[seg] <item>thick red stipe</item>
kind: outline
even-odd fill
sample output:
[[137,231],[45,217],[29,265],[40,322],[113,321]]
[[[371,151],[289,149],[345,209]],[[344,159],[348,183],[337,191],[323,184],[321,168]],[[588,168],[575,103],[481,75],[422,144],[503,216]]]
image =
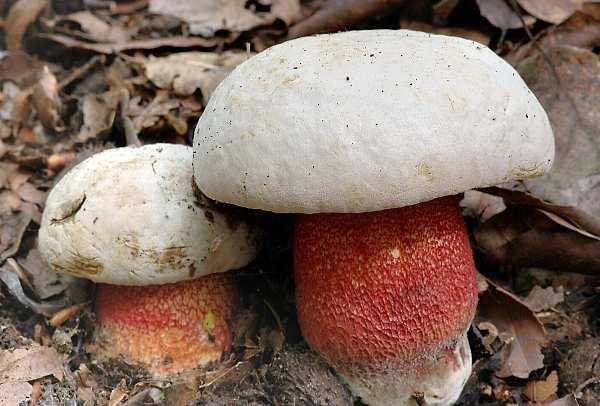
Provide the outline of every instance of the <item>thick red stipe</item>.
[[346,377],[384,374],[410,366],[412,371],[429,368],[433,360],[442,358],[445,351],[453,351],[474,316],[477,298],[475,269],[464,221],[459,211],[456,197],[445,197],[413,206],[376,212],[355,214],[325,214],[303,215],[297,219],[294,240],[294,261],[299,322],[305,339]]
[[96,313],[99,324],[97,338],[100,355],[107,357],[121,356],[129,362],[143,365],[156,375],[165,375],[205,365],[219,359],[224,351],[229,349],[231,342],[229,323],[237,304],[237,291],[229,276],[214,274],[190,281],[172,284],[148,286],[122,286],[101,284],[97,285],[96,300]]

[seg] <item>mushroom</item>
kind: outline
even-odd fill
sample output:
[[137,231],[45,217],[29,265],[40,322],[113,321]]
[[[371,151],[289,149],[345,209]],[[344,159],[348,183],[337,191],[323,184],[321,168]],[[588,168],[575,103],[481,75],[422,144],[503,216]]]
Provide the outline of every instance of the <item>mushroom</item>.
[[192,148],[170,144],[154,144],[136,148],[129,147],[110,149],[94,155],[74,167],[57,183],[48,196],[39,233],[39,249],[49,266],[56,271],[98,282],[95,308],[98,320],[97,345],[101,357],[123,356],[127,361],[143,365],[156,375],[166,375],[218,360],[231,343],[229,324],[238,302],[236,286],[229,276],[220,273],[245,266],[255,257],[258,248],[256,234],[250,224],[238,218],[233,221],[224,212],[199,202],[194,192],[192,177]]
[[330,363],[363,401],[372,405],[451,404],[456,401],[471,371],[471,356],[466,333],[475,312],[477,297],[475,268],[466,228],[458,207],[457,194],[469,189],[540,175],[550,169],[555,152],[552,131],[544,109],[514,69],[485,46],[464,39],[403,30],[377,30],[348,32],[302,38],[272,47],[238,66],[217,88],[197,126],[194,141],[194,178],[201,191],[213,200],[275,212],[301,213],[294,227],[294,259],[297,307],[300,326],[306,341]]

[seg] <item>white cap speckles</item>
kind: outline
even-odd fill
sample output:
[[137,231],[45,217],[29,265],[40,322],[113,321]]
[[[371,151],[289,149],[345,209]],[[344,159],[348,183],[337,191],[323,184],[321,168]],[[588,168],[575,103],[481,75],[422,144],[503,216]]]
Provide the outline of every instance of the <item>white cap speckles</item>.
[[244,221],[230,222],[226,216],[214,207],[202,207],[197,201],[193,191],[192,170],[192,148],[171,144],[154,144],[138,148],[129,147],[106,150],[87,159],[72,169],[57,183],[48,196],[39,234],[39,248],[45,259],[54,270],[89,279],[95,282],[124,285],[145,285],[171,283],[200,277],[209,274],[239,268],[249,263],[257,253],[257,241],[251,227]]
[[219,201],[277,212],[365,212],[405,206],[479,187],[541,175],[550,168],[554,155],[554,141],[549,121],[542,107],[515,70],[487,47],[466,39],[402,30],[374,30],[321,35],[289,41],[266,50],[237,67],[217,88],[197,126],[194,142],[195,157],[194,166],[196,183],[206,195]]

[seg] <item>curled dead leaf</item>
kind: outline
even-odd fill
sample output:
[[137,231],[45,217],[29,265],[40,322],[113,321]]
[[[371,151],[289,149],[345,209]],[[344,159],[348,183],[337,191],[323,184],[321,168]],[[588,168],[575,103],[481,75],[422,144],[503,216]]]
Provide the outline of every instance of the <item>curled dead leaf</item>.
[[43,9],[47,6],[49,0],[17,0],[12,6],[6,19],[4,28],[6,36],[6,46],[8,50],[12,52],[17,51],[22,48],[22,40],[30,24],[34,22]]
[[33,105],[43,126],[50,131],[58,129],[59,116],[62,107],[60,98],[58,92],[58,84],[55,76],[50,71],[47,66],[44,66],[39,81],[33,86],[32,101]]
[[528,267],[538,267],[552,270],[567,271],[589,274],[597,274],[600,270],[600,241],[589,238],[579,233],[566,229],[535,209],[520,206],[509,208],[476,228],[474,232],[476,247],[490,262],[502,265],[512,265]]
[[488,289],[480,295],[476,318],[476,323],[487,321],[496,326],[500,336],[504,335],[510,337],[509,343],[506,349],[506,356],[496,375],[501,378],[512,376],[526,379],[532,371],[543,367],[543,355],[540,348],[547,342],[545,331],[541,323],[530,309],[521,300],[511,293],[488,281],[489,285]]

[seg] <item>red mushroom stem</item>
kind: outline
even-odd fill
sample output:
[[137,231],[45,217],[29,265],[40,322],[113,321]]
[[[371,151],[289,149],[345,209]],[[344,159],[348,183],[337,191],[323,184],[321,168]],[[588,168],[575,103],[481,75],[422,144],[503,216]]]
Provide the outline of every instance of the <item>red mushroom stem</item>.
[[[470,368],[470,351],[464,335],[474,315],[477,299],[476,273],[468,236],[455,195],[403,208],[359,214],[317,214],[300,216],[296,223],[294,241],[294,261],[299,322],[304,336],[308,343],[328,360],[350,383],[360,381],[372,389],[358,389],[359,395],[369,398],[367,392],[392,390],[385,385],[403,387],[419,392],[433,374],[442,375],[459,367],[457,358],[466,349]],[[384,386],[377,389],[377,381]]]
[[97,285],[95,309],[98,321],[97,341],[100,355],[106,358],[122,357],[129,362],[143,365],[155,375],[162,376],[205,365],[220,359],[223,352],[229,349],[231,342],[231,334],[229,324],[237,304],[237,289],[229,276],[214,274],[193,280],[171,284],[147,286],[124,286],[101,284]]

